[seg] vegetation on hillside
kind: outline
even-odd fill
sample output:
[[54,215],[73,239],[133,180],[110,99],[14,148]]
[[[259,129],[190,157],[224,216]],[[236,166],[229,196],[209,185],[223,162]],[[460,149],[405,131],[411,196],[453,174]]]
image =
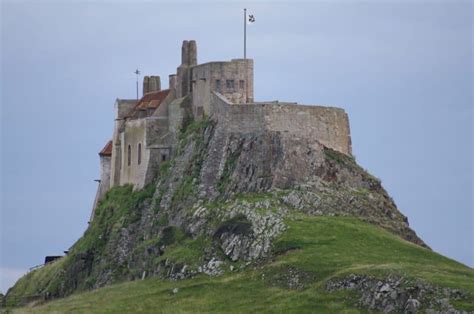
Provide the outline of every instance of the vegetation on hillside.
[[[37,307],[18,309],[18,313],[39,313],[62,312],[74,313],[187,312],[257,312],[261,311],[284,312],[357,313],[366,311],[358,306],[358,297],[356,293],[348,291],[330,293],[325,290],[325,283],[329,280],[351,274],[365,274],[381,278],[394,273],[407,278],[420,278],[440,286],[461,289],[469,293],[467,298],[455,302],[456,308],[470,311],[474,311],[474,270],[431,251],[403,240],[379,228],[353,218],[331,217],[312,217],[304,215],[294,215],[288,221],[289,228],[277,241],[273,257],[261,264],[245,270],[234,269],[219,277],[199,275],[191,279],[176,281],[153,279],[124,283],[89,292],[78,294]],[[295,287],[290,287],[286,279],[289,273],[299,273],[304,275],[300,285]],[[172,249],[180,251],[187,247],[192,251],[192,244],[185,244]]]

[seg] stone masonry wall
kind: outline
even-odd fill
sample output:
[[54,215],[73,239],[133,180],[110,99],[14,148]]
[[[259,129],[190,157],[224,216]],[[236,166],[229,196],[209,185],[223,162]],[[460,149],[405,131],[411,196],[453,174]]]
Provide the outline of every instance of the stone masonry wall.
[[172,150],[178,145],[180,133],[183,127],[192,117],[192,111],[190,97],[183,97],[173,100],[168,106],[168,124],[169,140]]
[[[192,67],[192,73],[191,77],[193,109],[195,117],[200,117],[204,114],[209,115],[209,105],[212,91],[217,91],[232,103],[245,103],[253,101],[253,60],[249,59],[235,59],[229,62],[213,62],[202,64]],[[234,87],[228,87],[227,85],[227,80],[233,81]],[[218,87],[218,81],[220,82]],[[241,87],[241,81],[243,84]]]
[[[138,119],[134,120],[126,121],[126,126],[124,132],[121,133],[121,148],[122,162],[120,174],[120,186],[129,183],[133,184],[135,188],[139,188],[143,187],[149,158],[149,152],[145,148],[145,119]],[[141,145],[141,161],[138,165],[138,146]],[[129,165],[128,147],[130,147],[131,153],[130,163]]]
[[100,156],[100,181],[98,185],[96,195],[92,209],[92,213],[90,217],[90,221],[92,221],[98,202],[103,199],[106,193],[110,187],[111,165],[111,156]]
[[111,166],[111,157],[109,156],[101,156],[100,159],[100,174],[99,195],[99,200],[103,198],[108,190],[110,186]]
[[120,175],[122,160],[122,156],[121,137],[120,135],[123,131],[125,122],[124,118],[127,113],[131,110],[136,103],[136,100],[129,100],[117,99],[114,106],[115,115],[115,119],[113,137],[112,159],[111,162],[111,170],[110,187],[116,186],[120,184]]
[[349,121],[348,116],[343,109],[331,107],[314,106],[290,104],[270,103],[238,104],[232,104],[224,97],[214,92],[211,101],[212,113],[215,117],[226,125],[227,131],[243,133],[248,132],[270,131],[287,132],[298,138],[303,138],[307,137],[315,139],[324,145],[348,155],[352,154]]

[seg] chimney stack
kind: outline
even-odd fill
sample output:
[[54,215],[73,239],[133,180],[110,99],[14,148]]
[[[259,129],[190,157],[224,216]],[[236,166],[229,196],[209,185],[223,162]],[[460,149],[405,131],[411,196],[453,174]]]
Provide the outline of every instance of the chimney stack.
[[197,47],[195,39],[188,42],[188,61],[191,66],[197,65]]
[[197,65],[197,46],[195,40],[184,40],[182,46],[182,61],[181,65],[177,68],[176,91],[177,97],[183,97],[187,95],[191,92],[191,67]]
[[161,89],[161,81],[159,76],[145,76],[143,80],[143,95],[145,95],[147,93],[158,91],[162,90]]
[[171,91],[176,89],[177,81],[177,76],[176,74],[173,74],[169,75],[169,88]]
[[159,76],[150,76],[149,85],[149,92],[160,91],[161,91],[161,81]]
[[182,46],[182,65],[187,65],[189,62],[189,52],[188,41],[186,40],[184,40]]
[[197,48],[196,41],[194,40],[189,40],[191,41],[184,40],[182,46],[182,65],[186,65],[191,66],[197,65]]
[[143,79],[143,95],[144,95],[149,92],[149,77],[147,76],[146,75]]

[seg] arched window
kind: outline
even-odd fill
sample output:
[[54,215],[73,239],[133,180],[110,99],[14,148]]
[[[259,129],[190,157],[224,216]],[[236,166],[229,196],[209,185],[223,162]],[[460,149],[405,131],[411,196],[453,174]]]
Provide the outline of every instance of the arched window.
[[129,167],[131,164],[131,147],[132,146],[128,145],[128,153],[127,155],[128,159],[127,161]]
[[141,163],[141,143],[139,143],[138,146],[138,153],[137,151],[138,161],[137,160],[139,166]]

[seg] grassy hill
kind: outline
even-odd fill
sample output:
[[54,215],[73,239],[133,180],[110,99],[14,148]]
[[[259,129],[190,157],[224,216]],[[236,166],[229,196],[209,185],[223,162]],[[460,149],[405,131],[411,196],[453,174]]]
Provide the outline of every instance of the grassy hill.
[[[223,275],[215,277],[200,274],[190,279],[174,281],[154,278],[123,283],[87,292],[73,294],[66,298],[35,306],[15,309],[13,313],[40,313],[63,312],[72,313],[189,312],[238,312],[243,313],[264,311],[271,312],[292,312],[357,313],[367,311],[367,307],[361,305],[360,289],[346,289],[330,292],[327,288],[329,282],[336,282],[353,274],[385,282],[389,276],[401,279],[400,287],[410,289],[410,284],[422,282],[445,292],[447,287],[462,292],[449,302],[458,310],[474,311],[474,271],[470,268],[417,245],[406,241],[378,227],[355,218],[343,217],[316,217],[294,212],[286,218],[287,230],[280,235],[274,245],[273,254],[258,264],[244,267],[242,262],[228,262],[227,269]],[[193,252],[195,243],[187,241],[172,248],[166,253],[178,260],[187,258]],[[430,292],[426,295],[422,308],[440,296]],[[60,260],[46,267],[53,269],[63,261]]]

